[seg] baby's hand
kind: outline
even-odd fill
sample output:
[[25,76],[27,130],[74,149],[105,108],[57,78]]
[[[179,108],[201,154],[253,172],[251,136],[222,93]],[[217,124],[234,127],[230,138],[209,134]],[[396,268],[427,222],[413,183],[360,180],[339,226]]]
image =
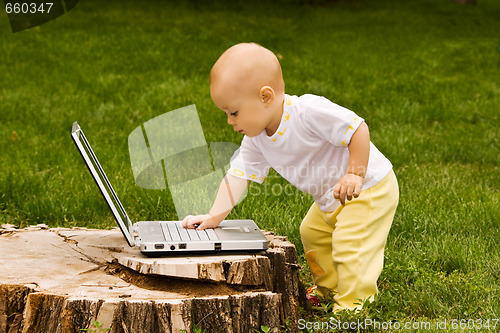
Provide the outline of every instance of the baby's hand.
[[195,228],[198,230],[203,230],[207,228],[214,228],[216,227],[222,222],[217,220],[209,214],[205,214],[207,215],[195,215],[197,216],[190,215],[186,216],[182,222],[182,225],[186,228],[192,229]]
[[333,192],[335,198],[340,200],[341,204],[345,206],[345,200],[347,195],[347,200],[352,200],[352,197],[357,198],[360,194],[363,183],[363,177],[350,173],[345,174],[334,187]]

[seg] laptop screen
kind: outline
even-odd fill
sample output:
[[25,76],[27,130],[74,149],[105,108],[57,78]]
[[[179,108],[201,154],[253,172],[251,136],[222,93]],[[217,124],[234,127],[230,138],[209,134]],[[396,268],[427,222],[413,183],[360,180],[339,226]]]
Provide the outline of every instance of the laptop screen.
[[79,151],[101,192],[113,214],[120,228],[128,243],[132,248],[135,244],[132,234],[132,224],[121,203],[99,162],[78,123],[74,121],[72,129],[72,137]]

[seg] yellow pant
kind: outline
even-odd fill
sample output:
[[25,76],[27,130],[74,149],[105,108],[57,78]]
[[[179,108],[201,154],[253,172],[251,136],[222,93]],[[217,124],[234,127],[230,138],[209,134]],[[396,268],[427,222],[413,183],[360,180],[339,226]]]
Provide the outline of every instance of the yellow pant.
[[332,212],[322,212],[317,203],[313,204],[301,224],[300,231],[306,257],[314,282],[318,287],[317,292],[324,297],[332,291],[335,293],[334,300],[334,311],[359,307],[359,299],[364,300],[368,298],[372,300],[377,291],[377,280],[382,271],[386,241],[393,219],[399,199],[398,183],[392,170],[378,184],[361,192],[358,198],[349,201]]

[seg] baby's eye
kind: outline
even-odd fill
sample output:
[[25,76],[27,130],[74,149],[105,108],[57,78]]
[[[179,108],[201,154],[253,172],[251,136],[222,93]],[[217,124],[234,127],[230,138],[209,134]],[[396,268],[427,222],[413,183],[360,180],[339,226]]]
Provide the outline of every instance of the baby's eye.
[[231,116],[237,116],[238,115],[238,111],[231,113]]

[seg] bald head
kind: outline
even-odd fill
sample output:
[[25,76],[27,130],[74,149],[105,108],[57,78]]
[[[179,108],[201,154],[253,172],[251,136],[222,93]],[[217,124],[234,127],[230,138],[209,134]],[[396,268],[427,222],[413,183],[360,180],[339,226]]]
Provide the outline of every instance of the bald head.
[[277,97],[284,94],[284,83],[282,75],[281,67],[277,58],[271,51],[255,43],[241,43],[230,48],[223,53],[212,68],[210,75],[210,82],[213,93],[217,93],[218,88],[226,89],[228,88],[235,89],[238,94],[249,94],[257,96],[260,89],[264,86],[268,86],[272,88]]
[[259,45],[252,43],[241,43],[230,48],[222,54],[213,67],[210,76],[210,94],[215,105],[226,113],[228,118],[228,124],[232,125],[234,130],[251,137],[258,135],[265,130],[269,135],[275,131],[279,125],[283,111],[284,89],[284,82],[282,76],[281,67],[275,55],[270,51]]

